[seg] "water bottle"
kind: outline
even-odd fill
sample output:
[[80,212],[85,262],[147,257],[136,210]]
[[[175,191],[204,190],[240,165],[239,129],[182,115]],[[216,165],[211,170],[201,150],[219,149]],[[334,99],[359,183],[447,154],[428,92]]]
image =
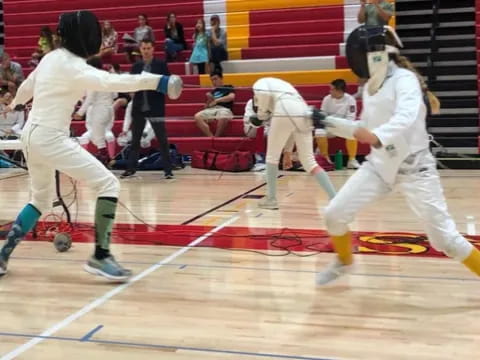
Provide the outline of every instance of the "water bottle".
[[336,153],[334,158],[335,170],[342,170],[343,168],[343,154],[341,150],[338,150]]

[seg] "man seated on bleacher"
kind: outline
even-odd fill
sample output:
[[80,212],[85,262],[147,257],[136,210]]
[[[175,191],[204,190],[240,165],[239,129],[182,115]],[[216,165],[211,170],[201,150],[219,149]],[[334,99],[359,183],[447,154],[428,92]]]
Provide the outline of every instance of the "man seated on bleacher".
[[12,95],[16,94],[17,89],[24,80],[25,79],[22,67],[19,63],[11,61],[10,57],[5,51],[0,57],[0,86],[3,88],[8,90]]
[[202,110],[195,114],[195,121],[200,130],[207,136],[212,137],[214,136],[209,126],[209,123],[216,120],[217,122],[215,137],[219,137],[223,135],[228,125],[229,121],[233,119],[233,114],[232,110],[235,97],[234,87],[231,85],[224,85],[223,78],[223,74],[217,69],[211,73],[210,78],[214,89],[206,94],[207,99],[205,109]]
[[0,138],[5,138],[10,139],[15,138],[19,138],[25,121],[25,114],[24,110],[16,111],[6,112],[7,107],[9,106],[13,99],[13,96],[9,92],[5,92],[0,95]]
[[[342,79],[335,79],[330,86],[330,94],[323,99],[321,109],[328,114],[354,121],[356,120],[357,106],[356,101],[354,97],[346,92],[346,82]],[[326,131],[322,129],[317,129],[315,132],[315,139],[321,155],[331,162],[329,157],[328,140]],[[352,169],[357,169],[361,166],[356,159],[358,143],[354,140],[346,139],[346,146],[349,159],[347,164],[347,168]]]

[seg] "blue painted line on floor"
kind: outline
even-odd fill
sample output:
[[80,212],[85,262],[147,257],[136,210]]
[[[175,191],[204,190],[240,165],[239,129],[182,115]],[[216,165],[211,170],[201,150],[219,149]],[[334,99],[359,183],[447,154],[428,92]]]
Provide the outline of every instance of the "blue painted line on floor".
[[102,325],[98,325],[98,326],[89,332],[79,340],[82,342],[85,342],[90,340],[94,334],[101,330],[104,326]]
[[295,193],[293,192],[288,194],[287,193],[286,197],[289,197]]
[[264,213],[259,213],[259,214],[255,216],[257,218],[262,216],[263,214]]
[[71,342],[83,342],[97,344],[103,344],[125,346],[144,348],[169,349],[196,352],[211,353],[235,355],[253,357],[260,357],[278,359],[303,360],[334,360],[325,358],[288,355],[283,354],[247,352],[243,351],[222,349],[218,349],[195,347],[181,346],[157,344],[140,343],[125,341],[90,339],[83,341],[77,338],[54,336],[43,336],[20,333],[0,332],[0,336],[7,337],[34,338],[38,338],[48,340],[53,340]]

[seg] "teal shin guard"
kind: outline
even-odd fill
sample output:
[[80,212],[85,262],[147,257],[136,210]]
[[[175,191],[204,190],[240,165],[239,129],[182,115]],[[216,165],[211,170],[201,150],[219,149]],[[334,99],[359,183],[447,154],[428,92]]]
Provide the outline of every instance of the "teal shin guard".
[[325,190],[331,200],[335,195],[336,191],[333,185],[330,180],[329,176],[327,174],[324,170],[322,170],[313,175],[317,181],[322,187]]
[[278,169],[278,164],[273,164],[267,163],[266,166],[266,171],[267,193],[267,197],[270,199],[276,199],[277,189],[277,179],[279,170]]
[[23,209],[18,216],[7,236],[6,241],[4,245],[0,251],[0,256],[7,262],[11,254],[15,248],[18,244],[30,230],[34,227],[41,215],[40,211],[37,208],[30,204],[27,204]]

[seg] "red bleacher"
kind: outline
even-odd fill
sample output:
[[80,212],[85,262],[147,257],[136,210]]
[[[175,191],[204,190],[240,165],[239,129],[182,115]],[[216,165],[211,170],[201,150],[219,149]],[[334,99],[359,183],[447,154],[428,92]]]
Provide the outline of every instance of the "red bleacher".
[[[171,11],[175,12],[179,21],[184,25],[186,38],[191,48],[193,29],[196,19],[204,17],[203,1],[187,0],[161,2],[150,0],[136,0],[134,6],[130,0],[104,0],[100,2],[95,0],[59,1],[53,0],[4,0],[6,31],[6,47],[14,59],[25,66],[37,44],[40,26],[48,25],[54,30],[61,12],[85,8],[94,10],[101,20],[110,20],[119,34],[119,38],[126,32],[131,32],[137,24],[136,16],[141,13],[147,14],[158,40],[156,56],[164,57],[162,49],[163,31],[166,14]],[[240,50],[241,59],[268,59],[313,56],[335,56],[336,68],[346,68],[346,60],[339,52],[339,45],[344,39],[344,10],[342,5],[299,8],[250,11],[249,16],[248,46]],[[223,150],[250,147],[253,141],[244,138],[242,120],[235,120],[230,123],[225,138],[213,139],[202,137],[193,120],[193,115],[203,107],[208,88],[190,88],[185,90],[181,98],[176,101],[167,100],[166,115],[169,119],[167,125],[170,141],[178,145],[181,151],[189,153],[194,149],[204,149],[212,147]],[[319,85],[298,85],[297,87],[308,103],[319,106],[323,97],[328,94],[329,84]],[[190,55],[191,49],[181,53],[178,63],[169,63],[170,72],[182,75],[184,83],[190,85],[200,85],[199,75],[186,75],[185,62]],[[234,110],[235,117],[242,116],[245,104],[251,96],[251,89],[237,89]],[[113,61],[121,64],[123,70],[128,71],[130,67],[122,52],[113,56]],[[84,129],[84,122],[74,122],[74,127],[78,134]],[[331,151],[335,152],[341,142],[332,141]],[[116,120],[114,130],[118,133],[121,120]],[[349,93],[356,92],[356,86],[349,86]],[[366,152],[369,148],[361,147],[359,152]],[[123,115],[120,111],[116,119],[121,119]],[[31,69],[25,68],[25,72],[29,73]]]

